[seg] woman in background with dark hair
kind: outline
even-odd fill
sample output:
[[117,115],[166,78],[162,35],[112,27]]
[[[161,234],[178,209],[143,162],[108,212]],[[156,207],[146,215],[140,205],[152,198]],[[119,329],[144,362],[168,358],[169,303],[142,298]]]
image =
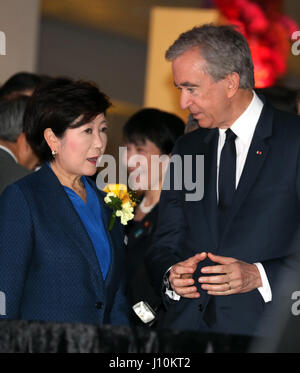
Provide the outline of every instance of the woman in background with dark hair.
[[[152,234],[156,227],[159,201],[165,171],[168,164],[169,156],[178,137],[184,134],[185,125],[181,119],[173,114],[156,109],[148,108],[139,111],[130,118],[123,128],[123,134],[127,151],[127,159],[129,175],[129,185],[132,189],[140,191],[143,197],[140,204],[136,207],[134,220],[130,221],[126,229],[127,237],[127,256],[129,280],[129,298],[131,307],[136,311],[131,313],[131,321],[132,325],[138,326],[144,323],[158,327],[160,323],[156,321],[162,313],[160,296],[156,294],[150,283],[144,263],[144,258],[151,241]],[[152,321],[151,311],[156,315]],[[159,157],[165,158],[159,163]]]
[[6,295],[6,313],[0,318],[74,323],[107,324],[128,324],[127,303],[124,296],[123,245],[124,239],[118,221],[110,233],[107,228],[111,212],[103,202],[104,194],[98,190],[93,182],[86,177],[95,174],[97,160],[104,153],[107,141],[107,124],[105,116],[110,104],[109,99],[95,86],[86,82],[74,82],[67,79],[56,79],[42,86],[35,91],[27,106],[24,121],[24,129],[28,142],[44,164],[40,170],[7,187],[0,198],[0,290]]

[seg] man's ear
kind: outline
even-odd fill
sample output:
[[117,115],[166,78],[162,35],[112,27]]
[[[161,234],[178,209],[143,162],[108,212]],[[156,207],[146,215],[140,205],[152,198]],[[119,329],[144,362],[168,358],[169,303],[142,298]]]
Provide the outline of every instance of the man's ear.
[[26,138],[25,134],[21,133],[18,137],[16,143],[17,144],[16,149],[16,156],[19,164],[30,170],[34,170],[39,163],[39,159],[38,158],[32,149]]
[[226,84],[227,92],[229,98],[233,97],[235,95],[239,88],[240,81],[240,77],[238,73],[234,72],[232,73],[227,75],[225,79],[226,80]]
[[16,157],[19,164],[21,164],[21,162],[22,154],[26,151],[25,146],[26,140],[25,135],[23,132],[19,134],[15,143],[13,143],[13,148],[11,149]]
[[26,137],[24,132],[23,132],[21,133],[20,133],[16,141],[16,143],[18,147],[23,149],[27,143]]
[[31,148],[27,141],[24,131],[18,136],[16,143],[16,155],[19,163],[22,164],[22,158],[25,153],[26,155],[29,150],[31,151]]
[[52,152],[53,150],[56,151],[57,151],[57,149],[58,141],[56,136],[53,132],[51,128],[46,128],[44,132],[44,137],[48,145]]

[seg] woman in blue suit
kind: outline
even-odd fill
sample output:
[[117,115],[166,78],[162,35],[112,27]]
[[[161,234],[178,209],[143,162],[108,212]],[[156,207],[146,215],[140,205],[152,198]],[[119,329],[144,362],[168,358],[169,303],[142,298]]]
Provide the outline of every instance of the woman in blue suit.
[[98,324],[128,324],[127,313],[127,304],[124,294],[125,281],[123,263],[123,237],[120,223],[116,222],[112,231],[108,231],[108,224],[111,213],[103,201],[105,195],[97,189],[94,183],[87,177],[95,174],[97,160],[104,153],[107,141],[107,123],[105,117],[106,111],[110,105],[109,99],[93,85],[87,82],[56,79],[37,89],[28,105],[24,120],[25,133],[29,143],[44,164],[40,170],[7,187],[0,199],[0,291],[5,297],[5,310],[0,318],[49,321],[54,322],[74,322]]

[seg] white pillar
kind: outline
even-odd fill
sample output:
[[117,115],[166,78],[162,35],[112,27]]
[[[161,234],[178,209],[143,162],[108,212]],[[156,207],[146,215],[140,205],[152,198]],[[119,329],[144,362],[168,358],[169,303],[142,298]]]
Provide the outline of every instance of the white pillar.
[[40,17],[40,0],[1,0],[0,3],[0,85],[6,81],[10,76],[20,71],[25,71],[34,72],[36,68],[37,47]]

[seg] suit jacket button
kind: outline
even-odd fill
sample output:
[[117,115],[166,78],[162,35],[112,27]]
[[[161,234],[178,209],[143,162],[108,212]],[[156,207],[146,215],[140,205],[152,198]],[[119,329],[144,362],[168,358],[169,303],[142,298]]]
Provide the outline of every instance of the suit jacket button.
[[96,305],[96,309],[100,310],[101,308],[102,310],[103,304],[102,302],[96,302],[95,307]]
[[200,303],[198,307],[200,312],[204,311],[203,310],[203,305],[201,304]]

